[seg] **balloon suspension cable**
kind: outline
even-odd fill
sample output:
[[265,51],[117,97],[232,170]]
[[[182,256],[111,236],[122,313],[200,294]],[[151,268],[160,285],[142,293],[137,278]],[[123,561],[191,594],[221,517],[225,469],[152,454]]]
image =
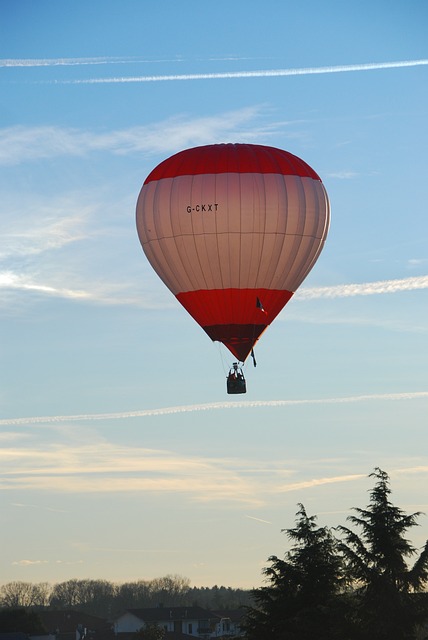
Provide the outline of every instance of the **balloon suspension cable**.
[[224,356],[224,350],[226,349],[222,343],[218,342],[217,343],[218,347],[217,347],[220,358],[220,359],[224,374],[226,375],[229,368],[226,362],[226,360]]

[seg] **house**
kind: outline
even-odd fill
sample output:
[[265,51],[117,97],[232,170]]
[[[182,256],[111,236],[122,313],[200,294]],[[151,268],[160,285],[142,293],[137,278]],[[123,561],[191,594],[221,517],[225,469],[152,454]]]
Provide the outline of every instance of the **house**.
[[38,612],[38,614],[47,632],[57,640],[114,640],[114,635],[111,625],[105,620],[96,616],[73,610],[63,610],[48,609]]
[[167,632],[172,632],[185,634],[194,638],[206,638],[215,637],[215,630],[219,620],[218,616],[200,607],[165,607],[162,606],[154,608],[134,609],[129,609],[115,620],[114,625],[114,630],[117,635],[134,633],[151,625],[155,625],[162,628]]
[[151,625],[155,625],[165,629],[166,632],[184,633],[190,636],[201,638],[210,637],[215,623],[211,618],[217,618],[208,611],[200,607],[166,607],[160,606],[155,608],[133,609],[129,609],[114,621],[115,634],[120,634],[124,633],[129,634]]
[[212,614],[216,615],[218,619],[215,628],[215,638],[234,637],[245,635],[241,629],[241,622],[246,612],[242,609],[231,610],[227,609],[225,610],[218,610],[212,611]]

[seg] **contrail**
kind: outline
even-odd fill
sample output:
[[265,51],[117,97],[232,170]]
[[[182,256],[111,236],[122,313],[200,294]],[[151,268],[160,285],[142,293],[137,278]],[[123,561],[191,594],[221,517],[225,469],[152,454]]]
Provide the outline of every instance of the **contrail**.
[[136,62],[152,62],[154,61],[130,57],[129,58],[111,57],[89,57],[87,58],[70,58],[26,59],[0,59],[0,67],[28,67],[26,68],[39,67],[66,66],[97,65],[118,64],[124,64]]
[[251,516],[247,515],[245,517],[249,519],[255,520],[255,521],[268,524],[272,524],[272,522],[256,517]]
[[[129,57],[99,56],[97,57],[71,58],[43,58],[37,59],[33,58],[19,59],[0,59],[0,67],[18,68],[23,67],[29,68],[38,67],[72,66],[91,65],[107,65],[141,63],[182,63],[185,61],[182,57],[160,58]],[[242,56],[224,56],[226,57],[208,58],[209,61],[218,60],[234,61],[243,60],[253,60],[258,58]]]
[[[428,289],[428,275],[391,280],[387,280],[362,283],[353,283],[323,287],[303,288],[296,292],[294,299],[302,301],[324,298],[340,298],[398,293],[405,291]],[[0,272],[0,289],[34,291],[44,294],[65,298],[82,300],[87,299],[112,304],[138,304],[142,302],[132,298],[118,298],[115,292],[109,295],[88,290],[61,288],[57,288],[28,280],[18,275],[9,272]]]
[[15,418],[0,419],[0,426],[14,426],[32,424],[46,424],[67,422],[126,419],[202,411],[233,409],[246,409],[264,407],[276,407],[306,405],[355,403],[367,401],[410,400],[428,398],[428,391],[411,392],[384,394],[373,394],[335,398],[291,400],[263,400],[211,403],[195,405],[187,405],[114,413],[69,415]]
[[408,291],[428,288],[428,276],[417,276],[408,278],[362,283],[357,283],[341,285],[337,285],[329,287],[323,287],[302,289],[296,293],[296,298],[303,299],[330,298],[338,298],[394,293],[402,291]]
[[293,76],[319,74],[325,74],[388,69],[422,66],[428,65],[428,59],[388,62],[316,67],[281,69],[226,72],[191,74],[159,75],[124,77],[100,78],[77,80],[70,80],[48,81],[61,84],[89,84],[122,83],[160,82],[223,79],[273,77]]

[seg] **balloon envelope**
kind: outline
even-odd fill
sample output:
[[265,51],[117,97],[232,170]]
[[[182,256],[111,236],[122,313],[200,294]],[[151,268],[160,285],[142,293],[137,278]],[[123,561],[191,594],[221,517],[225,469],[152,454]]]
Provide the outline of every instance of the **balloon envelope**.
[[212,340],[223,342],[238,360],[244,362],[258,338],[279,313],[308,274],[321,252],[329,227],[330,213],[328,197],[320,178],[310,166],[289,152],[267,146],[248,144],[217,144],[184,150],[163,161],[147,177],[139,195],[136,214],[138,235],[147,258],[161,279]]

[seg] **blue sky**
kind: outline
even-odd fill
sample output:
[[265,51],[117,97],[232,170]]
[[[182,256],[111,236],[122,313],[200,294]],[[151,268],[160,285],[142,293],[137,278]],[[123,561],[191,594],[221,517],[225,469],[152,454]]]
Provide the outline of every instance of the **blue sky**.
[[[391,475],[394,501],[407,511],[428,511],[427,480],[428,221],[426,213],[428,58],[426,39],[428,6],[416,1],[341,3],[253,1],[153,3],[126,0],[73,2],[3,0],[0,7],[0,227],[3,240],[0,251],[0,442],[1,581],[59,582],[70,578],[149,579],[171,573],[188,577],[193,585],[259,586],[268,557],[288,548],[281,529],[292,526],[299,501],[325,525],[344,524],[350,507],[366,505],[371,482],[366,476],[378,465]],[[257,368],[245,365],[249,393],[236,399],[226,394],[225,377],[232,356],[208,339],[153,273],[140,247],[135,228],[135,205],[143,180],[157,163],[183,148],[219,142],[251,142],[281,147],[305,159],[321,177],[331,198],[332,222],[325,249],[306,282],[256,346]],[[418,547],[428,538],[428,519],[424,515],[412,539]]]

